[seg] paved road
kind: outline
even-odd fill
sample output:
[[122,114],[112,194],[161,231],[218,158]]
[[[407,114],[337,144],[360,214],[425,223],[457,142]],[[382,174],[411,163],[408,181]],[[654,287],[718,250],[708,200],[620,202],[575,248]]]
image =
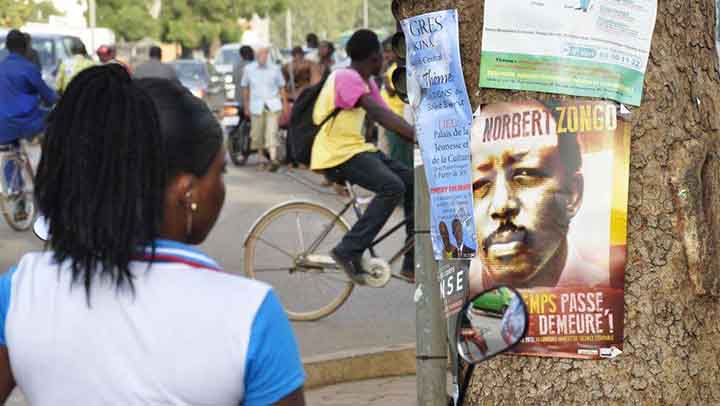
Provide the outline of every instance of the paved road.
[[[311,406],[417,406],[416,376],[405,376],[346,383],[310,390],[305,393],[306,404]],[[16,390],[4,405],[9,406],[28,406],[21,393]]]
[[[327,318],[317,322],[293,323],[299,340],[303,356],[326,354],[344,350],[414,342],[415,311],[412,299],[413,287],[405,282],[394,280],[384,289],[359,288],[354,291],[349,299],[339,311]],[[227,198],[223,212],[213,232],[201,248],[221,263],[227,271],[241,272],[243,264],[243,237],[256,218],[273,205],[291,198],[307,198],[325,203],[337,208],[341,207],[341,201],[333,195],[316,192],[285,174],[258,173],[252,165],[245,168],[230,168],[226,176]],[[22,233],[13,232],[0,218],[0,269],[6,269],[17,261],[23,252],[43,248],[30,232]],[[399,247],[403,237],[401,231],[381,251],[381,255]],[[305,177],[318,181],[319,179],[306,172],[299,172]],[[286,283],[279,289],[289,289],[293,286]]]
[[417,406],[416,376],[407,376],[372,380],[340,384],[306,392],[306,404],[313,406]]

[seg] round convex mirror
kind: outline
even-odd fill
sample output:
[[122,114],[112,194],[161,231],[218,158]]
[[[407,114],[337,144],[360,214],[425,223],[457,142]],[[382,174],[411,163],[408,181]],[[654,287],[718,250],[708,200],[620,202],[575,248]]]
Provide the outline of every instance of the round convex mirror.
[[528,316],[526,306],[519,292],[511,287],[500,286],[488,290],[476,296],[465,305],[460,315],[457,334],[458,353],[467,362],[473,364],[478,363],[500,353],[510,350],[524,338],[527,332]]

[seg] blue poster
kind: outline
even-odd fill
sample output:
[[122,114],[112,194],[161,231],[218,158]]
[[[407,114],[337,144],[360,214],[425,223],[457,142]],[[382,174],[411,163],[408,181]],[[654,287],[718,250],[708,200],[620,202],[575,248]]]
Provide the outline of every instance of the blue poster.
[[408,97],[413,111],[416,130],[430,192],[431,214],[431,234],[435,259],[454,259],[473,258],[477,248],[475,226],[473,219],[473,196],[471,183],[470,148],[469,144],[472,121],[472,112],[463,75],[460,57],[458,34],[458,15],[456,10],[446,10],[416,16],[402,21],[402,27],[406,39],[407,81]]

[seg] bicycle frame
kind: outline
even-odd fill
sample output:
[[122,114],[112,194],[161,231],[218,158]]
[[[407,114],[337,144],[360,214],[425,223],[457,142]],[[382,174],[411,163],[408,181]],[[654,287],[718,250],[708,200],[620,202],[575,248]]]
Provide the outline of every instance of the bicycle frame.
[[[332,221],[319,236],[301,256],[304,257],[314,252],[329,234],[335,226],[339,219],[352,208],[358,219],[362,216],[362,211],[360,210],[359,197],[355,194],[352,183],[346,182],[346,187],[350,195],[350,199],[345,205],[341,211],[336,214]],[[407,224],[407,220],[403,220],[384,233],[377,237],[372,243],[369,249],[372,257],[377,258],[378,256],[373,248],[378,245]],[[414,237],[409,237],[401,249],[391,257],[389,263],[394,264],[400,258],[406,254],[414,245]]]

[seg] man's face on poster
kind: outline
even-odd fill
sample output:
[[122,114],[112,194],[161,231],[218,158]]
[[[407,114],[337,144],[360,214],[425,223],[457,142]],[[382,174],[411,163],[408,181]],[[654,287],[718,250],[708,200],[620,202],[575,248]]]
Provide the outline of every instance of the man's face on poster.
[[462,244],[464,242],[463,239],[463,235],[462,224],[459,220],[455,220],[452,225],[453,227],[453,235],[458,245]]
[[[478,256],[494,282],[520,285],[529,281],[536,276],[556,257],[566,252],[560,249],[565,247],[569,223],[581,205],[583,185],[582,175],[563,161],[556,132],[556,124],[548,108],[538,103],[529,102],[524,105],[497,107],[503,111],[485,111],[473,126],[472,143],[473,186],[475,215],[479,245]],[[522,113],[529,111],[541,112],[542,120],[537,127],[534,135],[483,141],[484,118],[504,114]],[[523,117],[534,117],[530,114]],[[575,135],[560,135],[570,137]]]
[[440,222],[439,227],[439,232],[442,240],[445,247],[449,247],[450,243],[450,239],[449,232],[447,226],[444,222]]

